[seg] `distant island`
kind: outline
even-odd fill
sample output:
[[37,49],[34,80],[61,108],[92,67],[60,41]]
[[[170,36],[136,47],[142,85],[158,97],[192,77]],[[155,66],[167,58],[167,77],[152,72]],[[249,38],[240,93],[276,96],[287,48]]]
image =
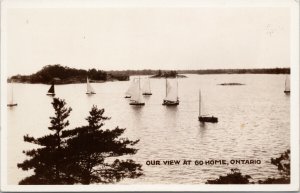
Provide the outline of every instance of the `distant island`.
[[8,82],[31,83],[35,83],[50,84],[53,82],[56,84],[63,84],[82,83],[86,82],[87,76],[90,80],[90,82],[94,82],[117,81],[125,81],[129,80],[129,76],[123,73],[108,73],[104,71],[100,70],[93,69],[87,70],[71,68],[62,66],[58,64],[53,65],[48,65],[44,67],[39,71],[33,74],[29,75],[16,75],[8,78]]
[[217,85],[228,86],[237,86],[244,85],[246,84],[238,83],[222,83]]
[[149,78],[177,78],[175,77],[180,78],[185,78],[187,77],[183,75],[179,75],[176,71],[164,71],[158,70],[157,74],[154,75]]

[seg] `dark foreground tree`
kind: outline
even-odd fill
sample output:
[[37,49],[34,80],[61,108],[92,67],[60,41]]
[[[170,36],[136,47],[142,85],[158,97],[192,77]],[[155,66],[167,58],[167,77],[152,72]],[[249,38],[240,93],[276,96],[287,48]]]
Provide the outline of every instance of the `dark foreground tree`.
[[271,164],[276,165],[280,175],[280,177],[278,178],[268,178],[265,180],[259,180],[259,182],[257,183],[264,184],[289,184],[290,182],[290,151],[289,149],[283,153],[277,158],[271,158]]
[[[280,177],[274,178],[268,178],[264,180],[260,180],[254,183],[262,184],[289,184],[290,182],[290,151],[289,149],[283,153],[277,158],[271,158],[271,164],[276,165],[280,175]],[[242,173],[237,169],[231,169],[231,173],[230,173],[225,176],[221,176],[217,179],[211,180],[207,180],[206,184],[248,184],[253,183],[248,180],[252,177],[248,175],[242,175]]]
[[53,133],[39,138],[35,138],[28,135],[24,136],[24,141],[35,144],[41,147],[27,151],[23,151],[24,154],[30,157],[30,159],[24,161],[24,162],[17,165],[20,169],[27,170],[33,169],[34,173],[33,175],[26,178],[19,182],[19,184],[67,184],[72,183],[71,179],[63,172],[63,166],[66,158],[64,154],[64,148],[65,150],[64,142],[61,137],[61,131],[69,125],[69,121],[66,120],[71,112],[71,108],[64,107],[66,104],[64,100],[61,100],[57,98],[54,98],[52,104],[55,111],[55,116],[50,118],[51,122],[51,126],[47,128],[53,132]]
[[[63,130],[69,125],[69,121],[66,120],[71,112],[71,108],[67,108],[64,100],[54,98],[52,104],[55,111],[55,117],[50,117],[51,125],[48,129],[55,132],[39,138],[29,137],[28,135],[24,136],[24,140],[40,146],[41,147],[27,151],[22,151],[31,158],[17,165],[24,170],[29,170],[33,169],[34,174],[20,181],[19,184],[70,184],[79,183],[83,184],[98,183],[110,183],[119,181],[124,178],[135,178],[142,175],[141,165],[136,163],[130,159],[123,161],[115,158],[119,156],[132,155],[138,151],[132,147],[139,141],[132,141],[126,138],[119,137],[124,133],[125,129],[116,128],[112,130],[103,130],[100,128],[104,125],[103,121],[108,120],[108,117],[103,116],[104,109],[98,109],[95,105],[90,112],[90,116],[87,117],[88,125],[70,130]],[[106,158],[110,158],[108,162]]]
[[110,183],[117,182],[124,178],[136,178],[142,175],[141,165],[136,163],[132,159],[122,160],[116,159],[116,157],[135,154],[138,150],[132,147],[140,140],[132,141],[126,138],[119,138],[124,133],[125,129],[117,128],[110,130],[105,130],[101,129],[104,124],[103,121],[110,119],[104,116],[104,109],[99,109],[94,105],[89,113],[90,114],[86,119],[89,125],[76,128],[73,130],[68,130],[63,132],[63,137],[68,138],[67,143],[69,148],[67,156],[71,163],[69,168],[72,176],[77,183],[85,184],[96,183]]
[[248,184],[250,183],[249,179],[251,179],[251,176],[247,175],[242,175],[239,169],[231,169],[231,172],[225,176],[221,176],[217,179],[213,180],[207,180],[206,184]]

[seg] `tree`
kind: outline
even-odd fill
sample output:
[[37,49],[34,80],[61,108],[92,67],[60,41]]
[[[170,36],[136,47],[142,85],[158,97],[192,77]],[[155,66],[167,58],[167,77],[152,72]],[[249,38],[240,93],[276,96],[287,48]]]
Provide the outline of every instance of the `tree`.
[[268,178],[265,180],[259,180],[258,183],[263,184],[289,184],[290,182],[290,151],[289,149],[283,153],[277,158],[271,158],[271,164],[276,165],[280,175],[280,177],[278,178]]
[[101,129],[104,124],[104,121],[110,119],[110,118],[104,116],[104,109],[99,109],[94,105],[89,113],[90,115],[85,119],[88,121],[88,125],[69,130],[63,132],[63,137],[68,138],[67,142],[68,148],[69,146],[68,155],[69,163],[72,163],[69,168],[73,177],[77,183],[85,184],[96,183],[110,183],[117,182],[124,178],[136,178],[142,175],[141,165],[136,163],[130,159],[125,160],[125,161],[117,159],[111,163],[105,162],[107,158],[114,158],[119,156],[135,154],[138,150],[132,147],[140,140],[132,141],[126,138],[120,138],[125,130],[118,127],[112,130],[103,130]]
[[64,100],[61,100],[57,98],[54,98],[52,104],[55,111],[55,116],[50,117],[51,126],[47,128],[55,133],[53,133],[39,138],[35,138],[28,135],[24,136],[24,141],[38,145],[43,147],[22,152],[28,156],[32,158],[27,160],[22,163],[17,164],[18,168],[25,170],[34,169],[34,174],[20,181],[19,184],[68,184],[73,182],[64,171],[63,167],[65,159],[64,152],[65,146],[61,136],[61,131],[69,125],[69,121],[65,119],[67,119],[72,109],[65,107],[66,104]]
[[221,176],[217,179],[213,180],[207,180],[206,184],[248,184],[250,183],[249,179],[251,179],[251,176],[247,175],[242,175],[240,171],[241,170],[234,168],[236,169],[231,169],[231,173],[230,173],[225,176]]
[[[289,149],[283,153],[277,158],[271,158],[271,164],[276,165],[280,175],[280,177],[278,178],[270,178],[270,177],[264,180],[260,180],[254,183],[263,184],[289,184],[290,182],[290,151]],[[255,182],[251,182],[248,180],[252,177],[248,175],[242,175],[242,173],[237,169],[231,169],[231,173],[230,173],[225,176],[221,176],[217,179],[211,180],[207,180],[206,184],[250,184]]]

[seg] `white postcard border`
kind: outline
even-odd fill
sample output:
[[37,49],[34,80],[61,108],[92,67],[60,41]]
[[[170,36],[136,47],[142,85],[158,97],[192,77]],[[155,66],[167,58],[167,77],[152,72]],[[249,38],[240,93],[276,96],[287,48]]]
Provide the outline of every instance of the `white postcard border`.
[[[211,1],[203,0],[198,1],[192,0],[167,0],[163,1],[153,0],[104,0],[94,1],[90,0],[86,1],[76,0],[70,4],[70,1],[43,1],[31,0],[27,1],[15,0],[5,0],[1,2],[1,191],[31,191],[35,192],[64,191],[74,192],[97,191],[242,191],[295,191],[299,190],[299,0],[275,0],[271,1],[265,0],[261,1],[255,0],[242,0],[238,1],[218,0]],[[292,92],[291,93],[291,134],[290,138],[291,148],[291,184],[285,185],[195,185],[179,185],[175,184],[165,185],[158,184],[146,185],[60,185],[8,185],[7,180],[7,136],[7,101],[7,75],[6,56],[7,52],[6,45],[6,12],[8,8],[33,8],[51,7],[56,8],[95,7],[95,5],[99,7],[109,7],[113,6],[124,7],[128,7],[132,6],[139,7],[165,6],[169,7],[194,6],[204,6],[221,7],[225,6],[238,7],[242,6],[251,7],[263,6],[280,7],[289,7],[291,11],[291,83]]]

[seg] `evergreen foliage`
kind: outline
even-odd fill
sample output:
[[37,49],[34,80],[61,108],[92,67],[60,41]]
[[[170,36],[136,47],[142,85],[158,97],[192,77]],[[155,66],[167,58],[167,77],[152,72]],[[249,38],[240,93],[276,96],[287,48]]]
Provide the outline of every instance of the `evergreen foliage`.
[[[280,175],[280,177],[278,178],[268,178],[264,180],[260,180],[255,183],[262,184],[289,184],[290,182],[290,151],[289,149],[283,153],[277,158],[271,158],[271,164],[276,165]],[[221,176],[217,179],[211,180],[207,180],[206,184],[249,184],[254,183],[248,180],[252,177],[248,175],[242,175],[242,173],[238,170],[240,169],[231,169],[231,173],[230,173],[225,176]]]
[[104,109],[99,109],[95,106],[93,106],[88,117],[85,119],[88,121],[88,125],[76,128],[75,129],[63,132],[63,136],[68,138],[67,142],[69,149],[69,157],[72,161],[72,173],[76,181],[81,184],[100,183],[110,183],[117,182],[124,178],[135,178],[142,175],[141,165],[136,163],[132,160],[128,159],[124,161],[117,159],[111,163],[105,162],[106,158],[117,157],[130,154],[131,155],[136,153],[137,149],[131,148],[140,140],[132,141],[126,138],[120,138],[125,130],[118,127],[112,130],[103,130],[100,128],[104,125],[103,121],[110,119],[104,116]]
[[249,179],[251,179],[251,176],[247,175],[242,175],[239,169],[231,169],[231,173],[230,173],[225,176],[221,176],[217,179],[213,180],[207,180],[206,184],[248,184],[250,183]]
[[121,137],[125,130],[118,127],[111,130],[105,130],[101,129],[105,120],[111,119],[103,115],[105,109],[99,109],[94,105],[86,119],[88,123],[86,126],[78,127],[74,129],[64,130],[69,124],[68,118],[72,108],[67,108],[64,100],[54,98],[52,104],[55,111],[55,116],[50,117],[51,126],[47,128],[54,133],[38,138],[28,136],[24,136],[24,141],[41,146],[39,148],[23,152],[31,158],[17,165],[24,170],[28,170],[33,169],[34,174],[20,181],[19,184],[79,184],[102,183],[112,183],[117,182],[124,178],[136,178],[142,175],[141,165],[136,163],[130,159],[123,160],[115,159],[120,156],[133,155],[138,151],[133,147],[139,140],[132,141],[126,138]]
[[259,182],[257,183],[264,184],[289,184],[290,182],[290,151],[289,149],[283,153],[277,158],[271,158],[271,164],[272,164],[278,167],[277,168],[280,174],[280,177],[278,178],[268,178],[265,180],[259,180]]
[[26,170],[33,169],[35,174],[22,180],[19,184],[66,184],[71,183],[70,179],[62,170],[64,162],[66,158],[64,154],[66,148],[61,136],[61,131],[70,124],[67,119],[72,109],[65,107],[66,104],[64,100],[61,100],[57,98],[54,98],[52,104],[55,111],[55,116],[50,117],[51,126],[47,128],[53,132],[55,132],[39,138],[35,138],[28,135],[24,136],[24,141],[35,144],[41,146],[41,147],[27,151],[23,151],[23,153],[31,158],[17,165],[20,169]]

